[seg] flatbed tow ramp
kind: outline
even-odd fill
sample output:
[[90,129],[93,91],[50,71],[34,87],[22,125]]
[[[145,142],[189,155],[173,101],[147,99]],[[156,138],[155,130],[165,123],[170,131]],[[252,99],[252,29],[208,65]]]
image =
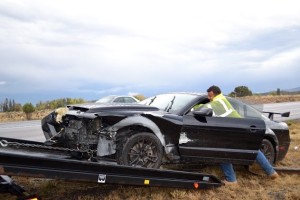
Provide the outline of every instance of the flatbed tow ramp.
[[[59,151],[45,148],[43,150],[39,149],[44,146],[44,143],[0,137],[0,182],[1,180],[0,191],[6,190],[3,187],[11,189],[10,186],[17,188],[17,186],[8,176],[16,176],[33,177],[78,181],[89,182],[93,182],[101,184],[122,184],[127,185],[170,187],[192,189],[206,189],[218,187],[222,185],[222,182],[215,176],[208,174],[169,170],[142,168],[118,165],[114,162],[102,161],[95,162],[86,160],[82,161],[73,159],[65,153],[60,153]],[[23,196],[24,192],[19,187],[18,189]],[[36,148],[27,148],[26,143],[28,146]],[[15,145],[17,144],[24,144],[26,145]]]

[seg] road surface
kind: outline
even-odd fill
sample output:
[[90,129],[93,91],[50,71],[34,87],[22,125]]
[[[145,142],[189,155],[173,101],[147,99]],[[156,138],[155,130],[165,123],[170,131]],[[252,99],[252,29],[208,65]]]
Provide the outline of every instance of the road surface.
[[285,121],[297,119],[300,119],[300,102],[298,101],[296,102],[288,102],[280,103],[264,104],[263,107],[263,111],[270,111],[275,112],[282,113],[290,111],[290,117],[287,118],[283,117],[278,116],[280,115],[275,115],[274,118],[274,120],[281,121]]
[[24,121],[8,122],[4,122],[0,123],[0,135],[1,137],[5,137],[21,139],[36,141],[42,142],[45,141],[45,138],[41,128],[41,121],[39,120],[34,120],[30,121]]

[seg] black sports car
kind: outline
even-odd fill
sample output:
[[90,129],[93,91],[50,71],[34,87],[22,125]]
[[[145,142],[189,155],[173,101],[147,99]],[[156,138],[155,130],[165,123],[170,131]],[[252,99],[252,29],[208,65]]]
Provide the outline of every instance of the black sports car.
[[[46,144],[53,146],[64,147],[72,150],[74,156],[88,156],[95,160],[107,157],[115,159],[118,164],[152,168],[157,168],[163,163],[215,163],[228,162],[246,165],[253,163],[260,148],[272,163],[282,160],[285,156],[288,150],[290,142],[289,131],[287,124],[283,122],[277,122],[272,120],[273,113],[269,113],[269,118],[252,107],[233,98],[227,98],[243,118],[213,117],[211,109],[193,109],[196,105],[208,103],[207,94],[191,93],[168,93],[158,95],[144,100],[136,104],[93,104],[71,105],[66,110],[58,109],[42,119],[42,128],[46,138]],[[284,112],[283,116],[288,115]]]

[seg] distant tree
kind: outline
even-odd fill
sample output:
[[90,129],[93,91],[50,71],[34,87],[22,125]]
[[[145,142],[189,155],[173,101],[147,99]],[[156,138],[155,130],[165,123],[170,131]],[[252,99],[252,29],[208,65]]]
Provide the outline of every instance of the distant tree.
[[25,103],[23,106],[23,112],[25,112],[27,120],[30,120],[32,115],[32,114],[35,110],[34,106],[30,103]]
[[3,103],[2,101],[0,104],[0,111],[3,112],[21,111],[22,111],[22,106],[20,104],[16,103],[14,99],[10,99],[6,98]]
[[39,101],[36,105],[36,109],[38,110],[51,109],[55,109],[60,107],[64,107],[68,105],[75,104],[79,104],[87,102],[84,99],[80,98],[76,99],[68,98],[62,98],[60,99],[56,99],[51,101],[47,101],[45,102]]
[[8,110],[8,98],[6,98],[3,104],[3,112],[7,112]]
[[138,94],[133,96],[135,97],[135,98],[141,101],[145,99],[146,99],[144,95]]
[[65,102],[65,107],[66,105],[75,104],[79,104],[87,102],[83,99],[81,98],[75,99],[77,98],[71,99],[73,98],[67,98]]
[[12,111],[15,111],[16,105],[14,98],[12,101]]
[[8,110],[9,111],[13,111],[13,103],[11,99],[9,99]]
[[16,103],[14,107],[14,111],[19,112],[23,111],[22,110],[22,105],[18,103]]
[[277,95],[281,95],[281,93],[280,88],[277,88]]
[[251,96],[252,96],[252,91],[246,86],[239,86],[234,89],[234,93],[236,94],[236,97]]
[[46,109],[45,105],[46,104],[41,101],[39,101],[36,105],[36,110],[42,110]]
[[236,93],[234,92],[230,92],[232,93],[228,94],[228,96],[232,97],[236,97]]

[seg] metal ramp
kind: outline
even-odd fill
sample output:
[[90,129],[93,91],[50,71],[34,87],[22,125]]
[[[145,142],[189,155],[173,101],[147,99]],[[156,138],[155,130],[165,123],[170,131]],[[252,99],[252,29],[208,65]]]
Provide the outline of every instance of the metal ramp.
[[[145,187],[154,186],[179,188],[194,189],[206,189],[218,187],[222,185],[222,182],[216,177],[209,174],[170,170],[142,168],[118,165],[113,162],[102,161],[96,162],[75,160],[63,154],[57,154],[57,152],[51,152],[51,150],[40,151],[27,151],[22,148],[12,147],[0,147],[0,175],[46,178],[88,182],[93,182],[101,184],[119,184],[130,185],[147,186]],[[30,143],[40,145],[41,143],[32,142]],[[14,141],[14,139],[9,139],[10,143]],[[22,142],[30,142],[22,140]],[[15,140],[19,142],[21,140]]]

